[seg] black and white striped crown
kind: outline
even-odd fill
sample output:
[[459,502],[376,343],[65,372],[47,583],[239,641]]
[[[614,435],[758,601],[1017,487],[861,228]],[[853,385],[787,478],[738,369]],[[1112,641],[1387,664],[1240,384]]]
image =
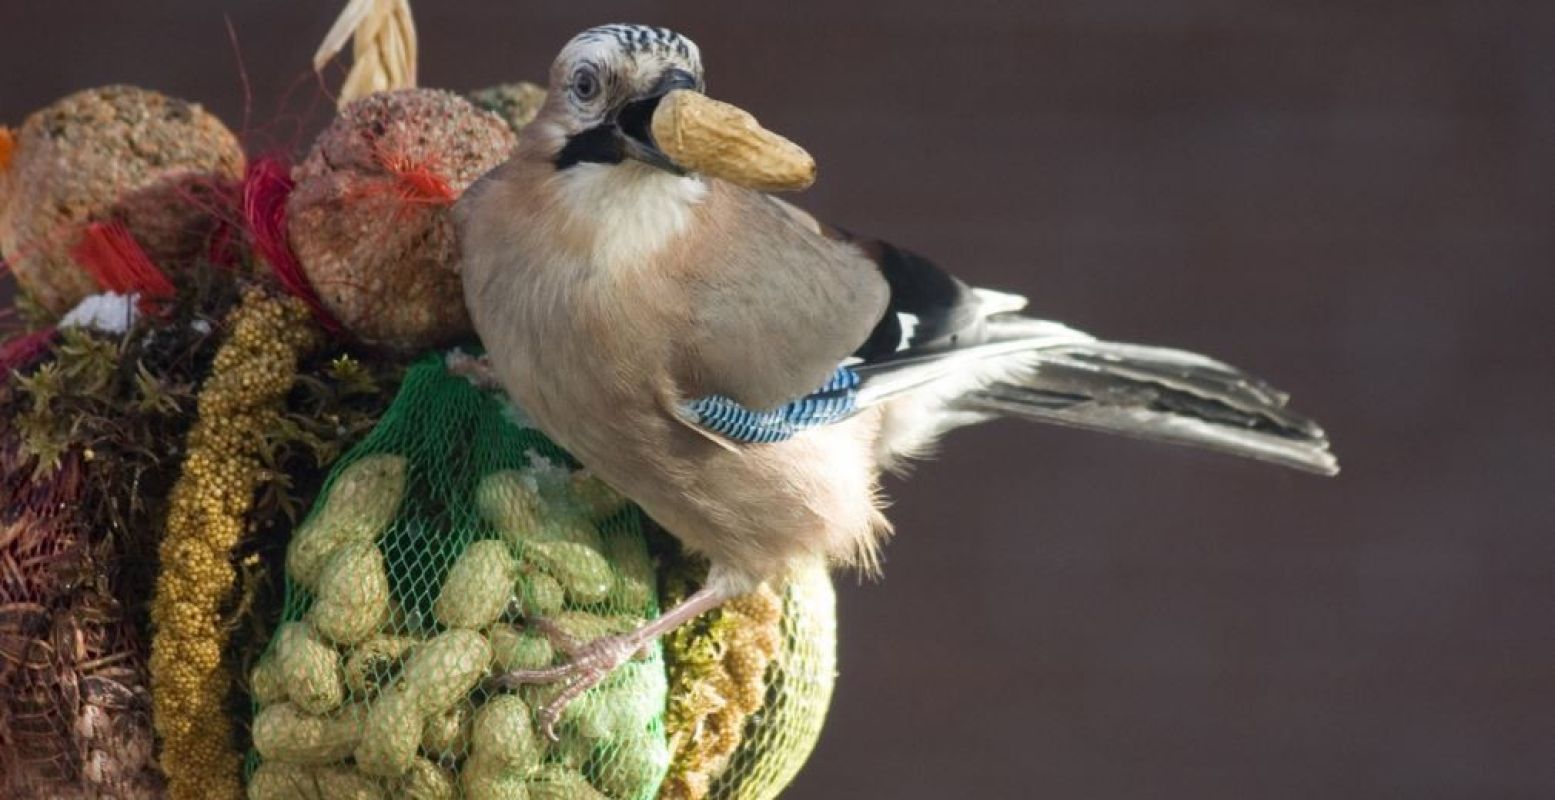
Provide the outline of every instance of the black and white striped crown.
[[696,46],[691,40],[667,28],[628,24],[609,24],[588,29],[574,39],[578,42],[604,42],[613,41],[624,53],[633,54],[655,51],[665,55],[675,54],[684,59],[693,59]]

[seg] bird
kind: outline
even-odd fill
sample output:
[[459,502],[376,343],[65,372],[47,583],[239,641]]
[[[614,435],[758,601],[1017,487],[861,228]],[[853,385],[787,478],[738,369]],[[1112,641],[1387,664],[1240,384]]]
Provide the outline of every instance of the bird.
[[1339,469],[1326,435],[1316,423],[1287,409],[1288,395],[1221,361],[1177,349],[1111,342],[1024,313],[1028,301],[1018,294],[970,286],[921,255],[823,223],[787,200],[686,169],[655,143],[649,120],[671,91],[707,92],[699,48],[692,40],[661,26],[614,24],[587,29],[567,42],[550,67],[547,97],[508,161],[477,180],[454,205],[466,304],[485,353],[478,367],[541,430],[711,566],[704,587],[635,630],[585,643],[563,665],[499,674],[495,687],[558,681],[555,699],[539,712],[547,732],[569,703],[657,637],[741,594],[818,563],[875,572],[891,527],[883,513],[880,479],[931,453],[944,433],[983,420],[1012,417],[1191,445],[1331,476]]

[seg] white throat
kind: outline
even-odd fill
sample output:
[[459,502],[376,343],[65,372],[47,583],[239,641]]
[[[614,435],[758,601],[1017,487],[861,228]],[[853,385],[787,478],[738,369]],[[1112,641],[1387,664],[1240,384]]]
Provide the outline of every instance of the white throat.
[[654,256],[688,228],[692,221],[694,207],[706,197],[708,187],[700,178],[676,176],[650,166],[630,161],[618,164],[578,163],[556,174],[559,197],[566,210],[595,233],[593,257],[596,265],[612,269],[634,267]]

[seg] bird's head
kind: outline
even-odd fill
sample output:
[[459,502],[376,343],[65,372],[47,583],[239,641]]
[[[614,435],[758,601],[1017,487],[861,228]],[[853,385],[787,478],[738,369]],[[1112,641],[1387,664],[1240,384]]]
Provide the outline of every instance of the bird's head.
[[539,120],[547,154],[559,170],[583,163],[616,164],[631,159],[677,174],[685,172],[655,145],[649,126],[660,99],[676,89],[704,90],[699,48],[691,40],[665,28],[636,25],[613,24],[592,28],[575,36],[561,51],[550,70],[548,100]]

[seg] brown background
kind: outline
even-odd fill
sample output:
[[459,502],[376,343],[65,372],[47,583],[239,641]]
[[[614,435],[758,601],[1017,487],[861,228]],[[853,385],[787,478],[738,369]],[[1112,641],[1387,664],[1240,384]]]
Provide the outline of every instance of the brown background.
[[[1551,185],[1555,183],[1555,3],[1171,0],[551,3],[419,1],[425,84],[459,89],[541,74],[555,51],[576,30],[603,21],[646,21],[675,27],[701,43],[715,94],[749,107],[819,156],[823,179],[802,201],[825,218],[923,250],[973,281],[1029,293],[1036,310],[1108,336],[1198,348],[1266,374],[1327,425],[1346,464],[1344,477],[1329,481],[1204,454],[1006,422],[963,433],[909,482],[892,485],[899,531],[881,585],[842,583],[842,673],[833,715],[818,752],[790,795],[803,798],[1058,797],[1062,798],[1555,797],[1555,283]],[[304,67],[339,4],[296,0],[0,2],[0,120],[19,121],[26,112],[73,88],[132,81],[205,103],[239,126],[242,89],[222,17],[231,14],[253,88],[249,131],[257,145],[296,141],[327,114],[327,104],[302,123],[276,109],[291,86],[290,116],[317,96]]]

